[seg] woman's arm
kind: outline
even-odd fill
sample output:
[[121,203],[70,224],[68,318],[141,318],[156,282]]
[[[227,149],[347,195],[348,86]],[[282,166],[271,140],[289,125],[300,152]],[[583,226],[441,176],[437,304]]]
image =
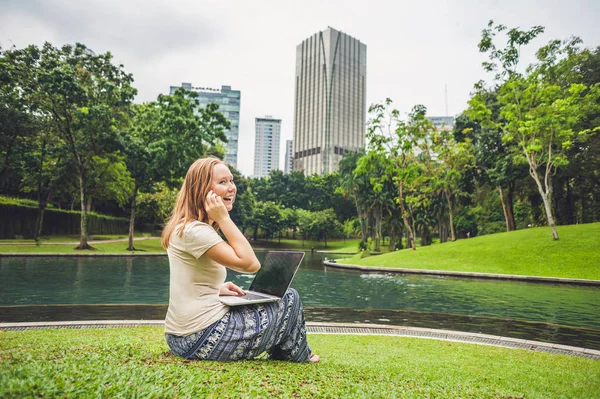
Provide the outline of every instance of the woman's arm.
[[208,194],[205,204],[205,208],[207,212],[209,219],[218,223],[219,227],[229,242],[222,242],[210,248],[205,254],[212,260],[228,268],[241,272],[254,273],[260,269],[260,264],[250,244],[231,219],[227,210],[220,197],[214,194],[211,189]]

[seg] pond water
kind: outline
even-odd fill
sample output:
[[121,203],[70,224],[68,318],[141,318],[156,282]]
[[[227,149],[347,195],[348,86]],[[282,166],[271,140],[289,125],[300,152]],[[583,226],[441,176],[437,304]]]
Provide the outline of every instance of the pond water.
[[[403,325],[486,333],[600,349],[600,289],[596,287],[442,277],[355,272],[327,268],[322,265],[323,255],[308,252],[292,284],[301,293],[308,321],[354,322]],[[169,269],[166,257],[37,257],[0,257],[0,322],[17,321],[117,319],[160,319],[164,317],[168,300]],[[247,289],[252,279],[252,275],[229,273],[229,279]],[[260,259],[265,253],[257,253]]]

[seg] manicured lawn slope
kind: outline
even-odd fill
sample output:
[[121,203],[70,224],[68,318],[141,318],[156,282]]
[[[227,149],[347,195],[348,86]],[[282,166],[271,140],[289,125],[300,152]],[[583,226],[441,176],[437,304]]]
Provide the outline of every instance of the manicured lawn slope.
[[600,223],[578,225],[558,226],[560,241],[553,241],[549,227],[542,227],[483,236],[419,248],[415,251],[404,250],[382,255],[363,258],[356,257],[340,260],[340,263],[397,268],[411,268],[433,270],[445,270],[492,273],[590,279],[600,280]]
[[162,328],[145,327],[124,329],[46,330],[19,332],[0,332],[0,397],[124,397],[159,398],[194,397],[221,398],[256,397],[315,398],[363,397],[367,398],[416,397],[445,398],[540,398],[544,397],[587,398],[596,397],[600,389],[600,361],[588,359],[520,350],[411,338],[338,335],[308,335],[314,351],[322,356],[322,364],[294,364],[261,360],[229,363],[191,362],[170,355],[164,340]]

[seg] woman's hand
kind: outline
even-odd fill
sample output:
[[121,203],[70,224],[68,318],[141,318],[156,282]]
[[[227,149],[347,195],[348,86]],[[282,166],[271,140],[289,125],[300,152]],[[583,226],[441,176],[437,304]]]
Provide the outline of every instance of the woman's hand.
[[246,293],[239,287],[233,283],[231,282],[226,282],[222,284],[222,285],[219,292],[220,295],[227,295],[232,296],[245,295]]
[[226,208],[221,197],[220,197],[211,190],[210,190],[206,198],[205,204],[205,208],[209,219],[218,223],[219,224],[224,220],[229,219],[229,213]]

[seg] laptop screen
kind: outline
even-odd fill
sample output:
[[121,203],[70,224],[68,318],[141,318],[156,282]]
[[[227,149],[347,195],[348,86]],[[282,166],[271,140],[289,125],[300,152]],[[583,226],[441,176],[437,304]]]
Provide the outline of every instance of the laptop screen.
[[293,278],[304,256],[303,252],[287,252],[269,251],[266,255],[260,269],[256,275],[249,289],[249,290],[281,297],[283,297]]

